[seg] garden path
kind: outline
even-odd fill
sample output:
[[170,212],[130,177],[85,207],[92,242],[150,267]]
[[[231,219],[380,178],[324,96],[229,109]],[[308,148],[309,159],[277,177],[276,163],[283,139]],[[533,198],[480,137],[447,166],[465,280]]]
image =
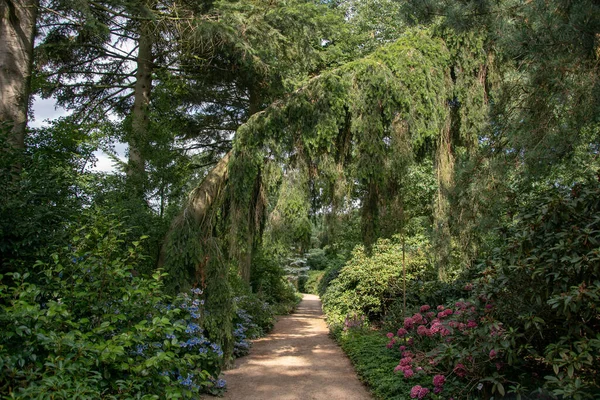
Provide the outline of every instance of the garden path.
[[373,398],[358,379],[352,365],[344,353],[329,336],[318,296],[305,294],[302,301],[293,314],[281,317],[270,334],[263,338],[254,341],[250,354],[237,360],[234,368],[224,373],[228,389],[223,399],[228,400],[369,400]]

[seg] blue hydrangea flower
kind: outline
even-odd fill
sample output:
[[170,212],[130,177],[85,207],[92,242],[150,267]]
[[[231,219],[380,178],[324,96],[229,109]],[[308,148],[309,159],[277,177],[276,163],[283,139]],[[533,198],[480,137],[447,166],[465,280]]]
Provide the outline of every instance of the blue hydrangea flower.
[[224,379],[221,379],[217,380],[217,381],[215,385],[216,388],[224,388],[226,385],[226,381]]

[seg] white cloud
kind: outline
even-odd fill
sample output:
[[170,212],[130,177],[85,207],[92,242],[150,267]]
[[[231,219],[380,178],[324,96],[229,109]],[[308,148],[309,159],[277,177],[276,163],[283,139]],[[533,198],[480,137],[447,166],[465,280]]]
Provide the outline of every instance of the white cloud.
[[56,101],[52,98],[48,99],[43,99],[38,96],[34,96],[33,103],[33,115],[29,122],[29,127],[38,128],[48,125],[50,121],[51,121],[63,116],[69,115],[69,112],[63,108],[56,105]]

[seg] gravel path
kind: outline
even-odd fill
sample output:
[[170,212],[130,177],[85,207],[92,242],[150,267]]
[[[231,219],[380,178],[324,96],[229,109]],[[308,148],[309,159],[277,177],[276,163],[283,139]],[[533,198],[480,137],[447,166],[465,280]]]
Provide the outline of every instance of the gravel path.
[[269,335],[255,341],[249,355],[236,360],[235,367],[224,374],[227,381],[228,390],[223,399],[236,400],[369,400],[373,398],[358,379],[349,359],[329,336],[321,309],[321,302],[316,295],[303,295],[303,300],[293,314],[281,317]]

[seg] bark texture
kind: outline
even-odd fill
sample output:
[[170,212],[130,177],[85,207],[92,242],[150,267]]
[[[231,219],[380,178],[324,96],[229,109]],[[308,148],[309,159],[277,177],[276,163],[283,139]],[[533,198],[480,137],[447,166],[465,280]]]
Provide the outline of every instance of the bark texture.
[[0,0],[0,123],[9,123],[12,127],[8,140],[13,147],[23,149],[26,128],[32,70],[34,33],[39,3],[35,0]]
[[134,91],[134,103],[132,111],[132,134],[128,144],[129,146],[129,163],[127,172],[128,178],[141,187],[143,187],[145,172],[145,163],[144,150],[147,140],[147,134],[149,127],[149,120],[148,111],[151,97],[153,64],[152,44],[153,44],[151,23],[147,21],[141,21],[140,34],[138,46],[136,81]]
[[183,213],[190,213],[198,224],[202,224],[211,207],[222,191],[228,178],[228,165],[232,151],[229,151],[206,176],[202,182],[192,193],[190,198],[188,208],[187,206]]

